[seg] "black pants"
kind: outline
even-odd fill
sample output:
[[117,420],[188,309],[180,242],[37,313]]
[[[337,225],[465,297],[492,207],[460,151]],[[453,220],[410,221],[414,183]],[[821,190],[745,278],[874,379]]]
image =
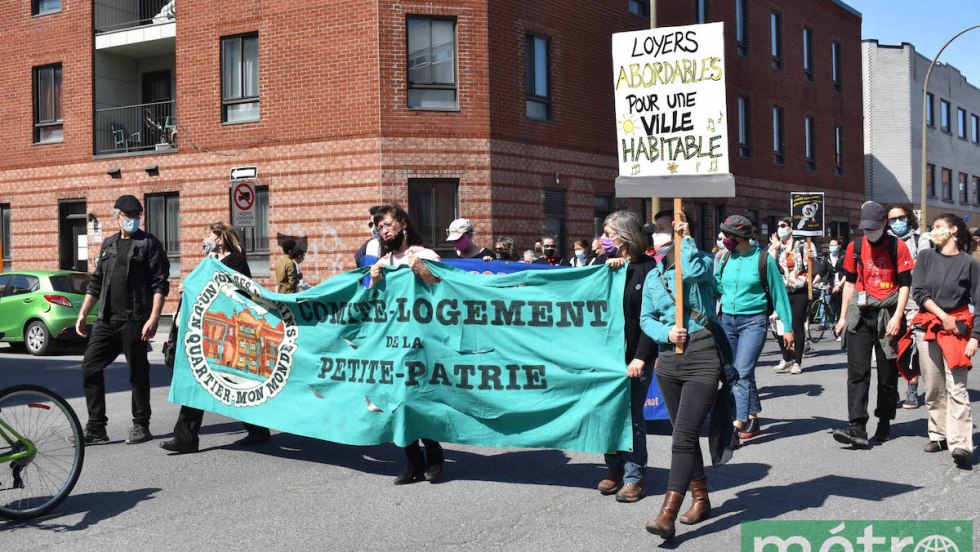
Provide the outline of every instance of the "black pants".
[[[202,423],[204,412],[205,411],[187,406],[182,406],[173,430],[177,442],[182,445],[187,445],[198,440],[198,436]],[[268,436],[270,433],[268,429],[260,426],[242,422],[244,427],[250,435],[259,435]]]
[[425,448],[425,454],[423,457],[422,447],[417,439],[404,448],[409,465],[418,470],[424,469],[429,466],[443,463],[443,450],[439,442],[432,440],[423,438],[421,441]]
[[793,360],[802,366],[802,362],[806,338],[805,331],[805,323],[809,301],[809,297],[805,288],[801,291],[795,291],[788,294],[790,303],[792,319],[792,331],[794,335],[794,347],[793,351],[789,351],[786,347],[782,339],[777,339],[784,361]]
[[88,429],[104,431],[108,420],[106,414],[104,369],[114,361],[120,353],[124,354],[130,369],[130,382],[132,386],[132,413],[134,425],[148,426],[151,416],[149,366],[147,355],[147,343],[140,338],[145,321],[104,321],[100,319],[94,324],[82,363],[83,381],[88,413]]
[[705,479],[703,459],[699,439],[700,429],[717,399],[721,365],[717,349],[713,347],[677,355],[671,351],[661,351],[656,371],[657,379],[673,427],[671,463],[667,487],[667,491],[686,493],[689,483]]
[[871,373],[871,353],[874,348],[877,361],[877,406],[873,415],[884,420],[891,420],[895,418],[898,395],[897,387],[898,371],[895,359],[887,359],[877,338],[878,311],[867,308],[861,311],[860,319],[855,332],[847,334],[848,384],[848,412],[849,422],[865,426],[869,418],[867,409],[869,400]]

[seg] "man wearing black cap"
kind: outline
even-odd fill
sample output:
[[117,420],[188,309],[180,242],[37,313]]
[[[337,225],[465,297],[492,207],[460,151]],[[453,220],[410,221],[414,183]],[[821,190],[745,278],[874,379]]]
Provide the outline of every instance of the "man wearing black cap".
[[903,241],[885,234],[886,210],[877,202],[869,201],[862,205],[860,227],[865,235],[848,245],[843,265],[845,278],[840,319],[835,330],[846,341],[848,362],[848,428],[833,431],[834,440],[857,448],[866,448],[869,444],[866,430],[871,374],[871,356],[874,349],[877,361],[877,406],[874,413],[880,419],[873,439],[880,443],[890,440],[890,421],[895,418],[897,400],[897,341],[904,323],[904,310],[909,297],[913,262],[909,249]]
[[138,199],[131,195],[122,195],[114,203],[114,212],[120,231],[104,240],[76,325],[76,333],[86,338],[85,320],[98,300],[100,305],[97,319],[87,346],[82,365],[88,417],[84,438],[86,444],[107,443],[104,369],[123,352],[130,367],[133,426],[125,443],[130,444],[142,443],[152,439],[149,426],[151,412],[150,399],[149,363],[147,357],[147,342],[154,337],[165,298],[169,291],[169,263],[159,239],[139,229],[143,208]]

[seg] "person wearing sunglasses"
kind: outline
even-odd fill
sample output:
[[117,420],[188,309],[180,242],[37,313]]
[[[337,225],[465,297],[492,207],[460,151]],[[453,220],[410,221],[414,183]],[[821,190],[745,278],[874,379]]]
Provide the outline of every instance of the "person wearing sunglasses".
[[[515,241],[511,237],[502,237],[496,241],[494,253],[496,260],[505,261],[515,261],[519,260],[516,255]],[[493,259],[485,258],[485,260],[491,260]]]
[[[774,369],[778,373],[801,374],[805,342],[805,330],[804,326],[809,300],[807,281],[808,259],[816,259],[816,248],[811,245],[807,251],[806,242],[797,240],[793,236],[790,218],[783,218],[778,223],[777,234],[772,237],[768,253],[776,260],[783,275],[784,285],[789,296],[792,318],[792,334],[798,338],[792,341],[792,350],[786,345],[785,340],[778,340],[783,359]],[[784,325],[788,322],[783,320]]]

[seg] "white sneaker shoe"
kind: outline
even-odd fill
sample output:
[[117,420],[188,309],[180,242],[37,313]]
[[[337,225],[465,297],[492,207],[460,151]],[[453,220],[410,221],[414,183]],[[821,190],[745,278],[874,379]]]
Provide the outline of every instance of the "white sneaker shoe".
[[775,373],[784,373],[788,371],[794,362],[785,360],[779,362],[774,368]]
[[790,371],[791,374],[797,375],[802,373],[802,367],[797,363],[793,362],[792,367]]

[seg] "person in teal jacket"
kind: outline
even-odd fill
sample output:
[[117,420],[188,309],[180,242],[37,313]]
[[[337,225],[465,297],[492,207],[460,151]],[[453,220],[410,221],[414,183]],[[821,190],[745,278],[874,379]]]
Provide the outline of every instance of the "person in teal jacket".
[[[698,250],[685,222],[677,222],[673,229],[683,237],[680,256],[671,246],[659,265],[647,277],[644,283],[640,321],[641,329],[658,344],[659,357],[655,373],[673,427],[670,471],[665,498],[658,516],[646,524],[647,530],[668,540],[674,537],[678,510],[688,489],[692,491],[692,507],[679,519],[682,523],[695,524],[709,517],[710,513],[704,464],[698,439],[701,426],[714,406],[718,395],[722,369],[722,361],[710,326],[715,325],[713,257]],[[674,298],[675,278],[674,263],[679,258],[682,267],[683,285],[683,312],[677,315]],[[683,355],[675,352],[676,343],[684,346]],[[685,327],[674,327],[678,315]]]
[[[745,216],[731,215],[720,226],[727,255],[721,258],[715,271],[715,286],[720,302],[720,325],[731,346],[734,356],[733,366],[739,376],[732,387],[736,405],[736,425],[740,439],[750,439],[760,433],[759,417],[761,406],[755,376],[755,369],[766,340],[768,311],[770,302],[787,329],[792,327],[792,316],[789,299],[778,265],[774,259],[749,243],[756,230]],[[768,295],[763,285],[760,273],[759,255],[763,256],[767,266]],[[790,330],[782,335],[787,349],[792,349],[794,335]]]

